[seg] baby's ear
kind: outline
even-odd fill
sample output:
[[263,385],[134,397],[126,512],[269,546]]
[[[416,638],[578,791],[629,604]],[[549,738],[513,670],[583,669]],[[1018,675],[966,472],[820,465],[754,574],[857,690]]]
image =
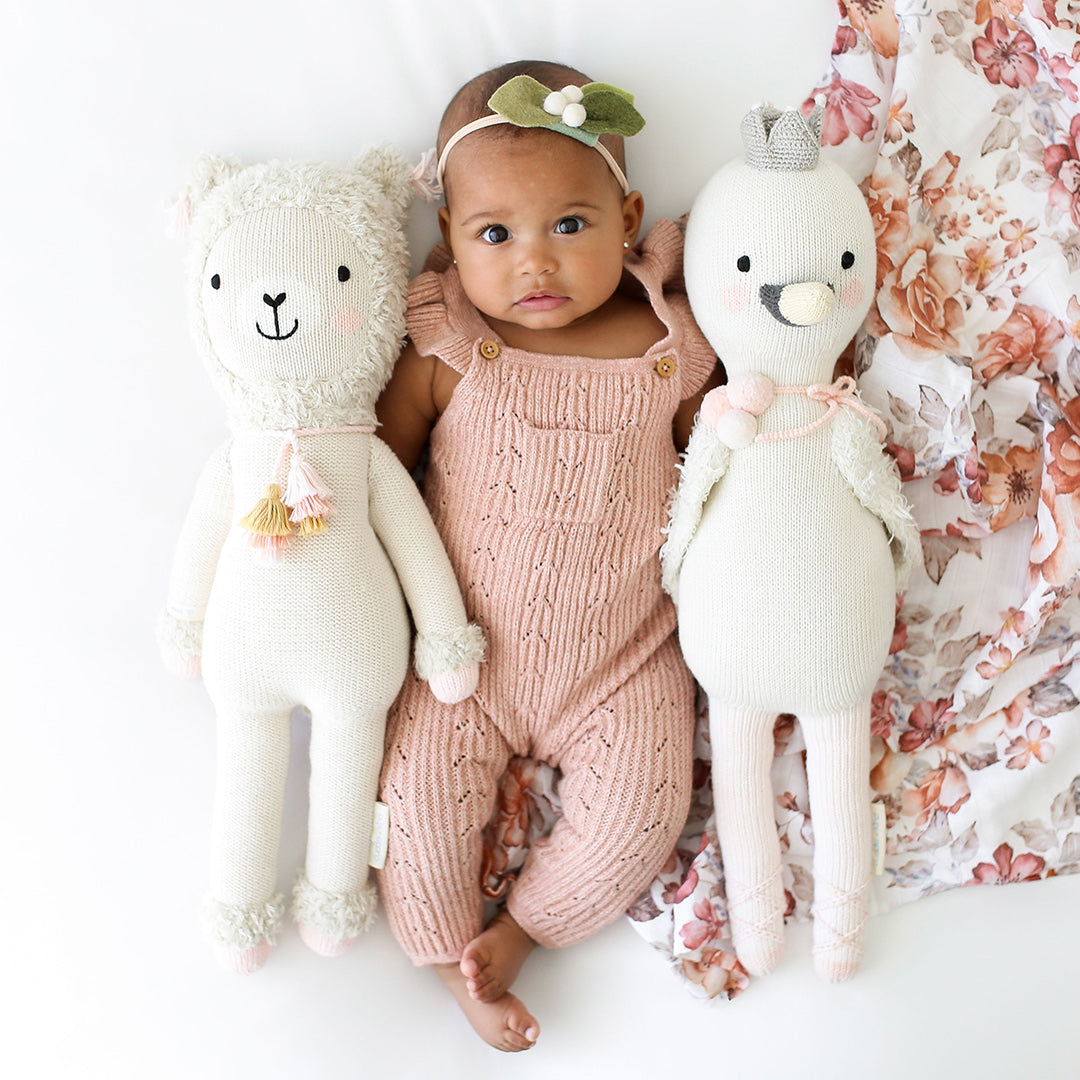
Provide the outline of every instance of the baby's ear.
[[374,183],[389,201],[399,222],[403,221],[415,190],[411,180],[412,168],[401,152],[389,145],[380,145],[370,149],[354,162],[354,168],[358,174]]

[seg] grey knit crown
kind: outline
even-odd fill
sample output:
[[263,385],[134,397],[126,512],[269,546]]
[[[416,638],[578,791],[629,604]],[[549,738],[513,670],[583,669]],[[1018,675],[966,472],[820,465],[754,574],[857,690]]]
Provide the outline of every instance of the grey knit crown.
[[755,169],[782,171],[796,171],[813,169],[818,163],[822,126],[823,108],[818,102],[809,117],[805,117],[799,108],[781,110],[769,104],[760,105],[751,110],[742,120],[741,129],[747,163]]

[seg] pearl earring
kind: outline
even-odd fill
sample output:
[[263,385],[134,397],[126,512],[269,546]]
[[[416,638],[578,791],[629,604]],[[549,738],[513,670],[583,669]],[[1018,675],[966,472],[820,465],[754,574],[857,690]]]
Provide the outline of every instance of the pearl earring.
[[624,240],[623,244],[623,248],[628,250],[630,246],[629,241]]

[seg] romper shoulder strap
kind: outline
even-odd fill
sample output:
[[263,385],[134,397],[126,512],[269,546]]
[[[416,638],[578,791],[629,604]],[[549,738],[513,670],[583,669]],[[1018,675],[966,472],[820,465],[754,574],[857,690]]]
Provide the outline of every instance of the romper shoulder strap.
[[476,314],[464,293],[448,251],[444,245],[440,244],[428,255],[423,272],[410,283],[407,301],[407,331],[420,355],[437,357],[456,371],[464,373],[473,357],[477,333],[470,328]]

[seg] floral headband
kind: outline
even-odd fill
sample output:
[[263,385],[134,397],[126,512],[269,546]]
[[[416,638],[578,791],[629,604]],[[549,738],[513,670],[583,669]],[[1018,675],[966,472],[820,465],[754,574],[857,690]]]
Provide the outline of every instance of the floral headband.
[[571,84],[553,92],[531,76],[519,75],[509,80],[496,90],[487,103],[494,113],[466,124],[456,131],[446,143],[435,167],[434,178],[429,173],[434,154],[426,155],[414,178],[419,187],[426,188],[432,198],[441,194],[446,161],[450,150],[463,138],[474,131],[501,124],[523,127],[547,128],[569,136],[600,152],[626,195],[630,189],[624,173],[608,150],[598,140],[603,133],[629,137],[640,131],[645,122],[633,104],[633,95],[607,83],[592,82],[580,87]]

